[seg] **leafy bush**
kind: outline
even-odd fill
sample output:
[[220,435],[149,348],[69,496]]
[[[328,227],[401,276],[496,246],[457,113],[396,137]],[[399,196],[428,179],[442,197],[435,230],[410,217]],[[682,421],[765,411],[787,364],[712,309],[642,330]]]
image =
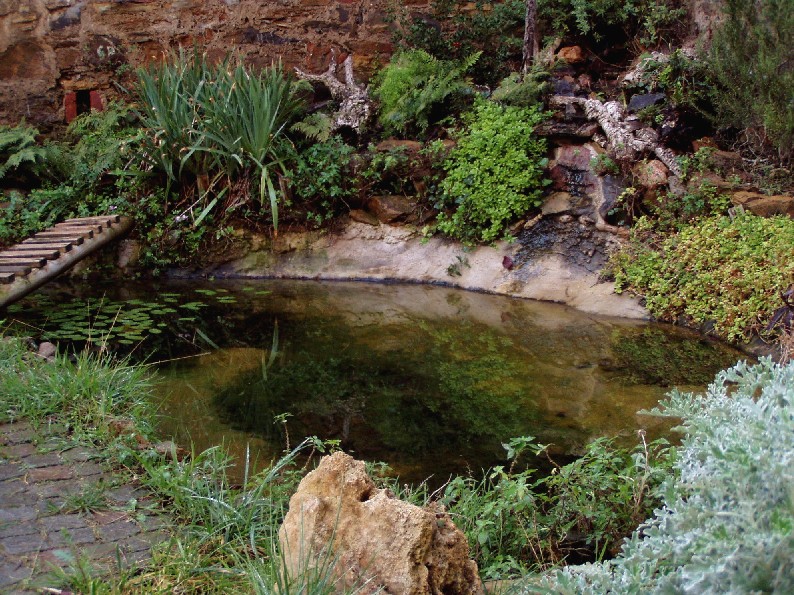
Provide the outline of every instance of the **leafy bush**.
[[33,181],[34,188],[26,195],[16,193],[11,195],[8,207],[0,212],[0,241],[12,243],[70,216],[86,216],[111,212],[128,212],[130,203],[137,192],[135,171],[139,163],[139,130],[133,126],[130,108],[112,102],[104,112],[93,111],[77,118],[68,126],[64,142],[29,145],[35,138],[35,129],[27,129],[25,148],[16,155],[24,153],[33,160],[20,163],[29,165],[28,174],[39,177]]
[[545,95],[550,91],[550,85],[548,81],[549,72],[536,64],[525,77],[515,72],[502,80],[490,96],[492,100],[503,104],[519,107],[531,107],[542,103]]
[[533,444],[531,437],[516,438],[504,445],[512,462],[509,468],[495,467],[481,480],[457,476],[448,482],[442,498],[456,524],[468,537],[473,557],[477,560],[484,578],[500,578],[550,567],[573,555],[587,559],[600,559],[615,552],[624,538],[631,534],[638,524],[649,516],[660,502],[658,488],[669,471],[673,454],[664,441],[646,444],[643,436],[641,445],[631,451],[616,447],[611,440],[599,439],[588,445],[583,456],[573,463],[555,469],[550,476],[535,478],[535,469],[515,470],[518,459],[524,453],[541,454],[546,447]]
[[[284,127],[302,110],[302,103],[296,93],[296,87],[278,66],[267,68],[259,74],[252,74],[241,64],[233,66],[229,58],[213,66],[196,50],[192,55],[172,54],[168,61],[140,70],[137,91],[140,97],[142,123],[147,130],[144,147],[153,167],[166,175],[169,183],[180,183],[191,198],[198,192],[198,201],[185,209],[198,226],[225,193],[233,194],[235,180],[256,173],[260,205],[269,202],[274,228],[278,223],[278,182],[273,181],[279,171],[284,172],[284,163],[292,148],[284,137]],[[249,200],[243,191],[240,195],[227,197],[227,206],[235,206]]]
[[449,110],[449,103],[472,91],[464,75],[478,59],[480,53],[475,53],[459,62],[440,60],[420,49],[395,53],[388,65],[374,78],[372,95],[380,102],[380,112],[379,119],[387,133],[404,135],[414,131],[424,134],[430,126],[448,114],[442,108]]
[[794,593],[794,520],[791,487],[794,483],[794,365],[780,366],[766,358],[753,367],[743,362],[718,375],[704,396],[673,391],[656,413],[682,418],[685,435],[674,465],[676,473],[663,485],[664,505],[624,543],[620,557],[600,565],[570,568],[559,574],[550,591],[566,593]]
[[[394,38],[399,47],[421,49],[440,59],[460,59],[477,51],[483,52],[481,58],[472,70],[474,80],[481,84],[494,85],[520,67],[522,59],[524,23],[526,6],[524,0],[505,0],[501,2],[484,2],[463,3],[450,0],[437,0],[432,2],[429,14],[412,11],[402,3],[392,2],[392,17],[396,24]],[[616,38],[630,41],[637,50],[674,38],[681,19],[685,13],[676,0],[538,0],[537,7],[539,34],[541,38],[561,37],[571,41],[600,42],[605,39],[614,42]]]
[[617,292],[627,288],[644,296],[649,309],[658,319],[675,321],[684,316],[697,323],[703,324],[713,321],[715,331],[732,340],[747,338],[755,331],[762,330],[780,304],[780,296],[794,280],[794,261],[791,257],[791,250],[794,245],[794,220],[786,217],[762,218],[747,213],[732,219],[722,216],[702,219],[695,224],[684,226],[679,232],[660,239],[650,230],[646,220],[641,220],[634,230],[630,244],[614,255],[611,264],[616,280]]
[[721,28],[715,32],[709,59],[709,66],[719,85],[719,90],[715,97],[718,123],[744,131],[756,149],[762,149],[769,143],[783,160],[790,160],[794,146],[794,64],[791,58],[791,49],[794,44],[794,10],[789,2],[777,0],[725,0],[724,7],[726,17]]
[[315,143],[300,153],[291,178],[291,189],[294,200],[307,208],[307,218],[314,223],[320,224],[337,214],[341,204],[357,195],[357,191],[351,166],[351,161],[355,152],[355,148],[347,144],[339,137],[331,137],[328,141]]
[[679,48],[668,55],[655,54],[646,56],[640,63],[640,74],[630,85],[638,91],[647,92],[664,91],[674,106],[692,108],[697,111],[712,116],[713,112],[712,102],[715,91],[715,81],[706,61],[692,57]]
[[522,56],[522,41],[525,5],[523,0],[507,0],[495,3],[479,1],[465,5],[451,0],[435,0],[431,5],[430,15],[418,14],[403,3],[392,2],[392,13],[397,25],[394,29],[394,37],[398,46],[407,49],[420,49],[441,60],[462,60],[480,51],[480,58],[471,70],[474,80],[482,84],[492,85],[497,83],[520,65]]
[[627,39],[636,41],[641,47],[656,44],[670,34],[675,25],[686,12],[682,9],[678,8],[673,0],[538,0],[538,13],[545,26],[544,34],[561,36],[573,34],[589,37],[597,41],[603,39],[605,31],[622,30]]
[[537,108],[504,107],[492,102],[481,100],[476,103],[474,110],[464,116],[465,127],[444,166],[448,176],[441,182],[442,196],[440,207],[453,207],[452,214],[440,213],[436,227],[439,231],[467,242],[492,242],[505,234],[508,223],[531,208],[540,204],[543,187],[549,183],[543,177],[543,170],[547,163],[545,141],[534,134],[535,127],[544,120],[544,114]]

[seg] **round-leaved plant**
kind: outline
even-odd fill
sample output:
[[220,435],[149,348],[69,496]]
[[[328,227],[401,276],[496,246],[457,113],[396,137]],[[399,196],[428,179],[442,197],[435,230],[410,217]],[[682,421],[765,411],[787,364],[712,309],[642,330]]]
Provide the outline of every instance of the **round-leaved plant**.
[[465,127],[444,166],[447,174],[441,185],[442,195],[439,207],[445,211],[439,215],[437,226],[439,231],[468,243],[492,242],[507,234],[507,227],[511,220],[540,204],[543,187],[549,183],[543,175],[548,161],[545,156],[547,142],[535,134],[535,127],[546,118],[539,108],[517,108],[480,99],[471,112],[464,117]]

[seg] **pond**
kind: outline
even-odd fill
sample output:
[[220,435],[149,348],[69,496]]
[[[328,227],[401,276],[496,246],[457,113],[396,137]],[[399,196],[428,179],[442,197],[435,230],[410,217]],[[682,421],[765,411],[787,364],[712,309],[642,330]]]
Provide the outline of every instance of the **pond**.
[[590,439],[607,435],[634,445],[638,428],[657,435],[666,429],[665,421],[638,412],[652,407],[673,385],[689,390],[701,390],[719,370],[744,357],[740,353],[710,339],[675,327],[588,315],[562,306],[431,286],[262,280],[233,282],[179,281],[115,284],[104,286],[55,285],[10,308],[6,316],[43,338],[82,345],[102,345],[156,364],[156,390],[161,412],[161,430],[184,444],[192,440],[199,450],[223,442],[240,461],[248,448],[252,458],[264,463],[309,434],[335,441],[358,458],[386,462],[407,482],[482,469],[504,461],[503,441],[531,434],[562,462],[578,453]]

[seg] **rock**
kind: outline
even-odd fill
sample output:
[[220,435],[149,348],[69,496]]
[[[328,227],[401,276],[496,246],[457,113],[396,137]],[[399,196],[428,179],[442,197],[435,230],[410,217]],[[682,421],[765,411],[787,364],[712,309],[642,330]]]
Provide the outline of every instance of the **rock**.
[[[461,267],[461,277],[449,278],[449,263],[456,262],[463,248],[459,243],[437,236],[428,238],[410,226],[370,225],[350,221],[327,233],[303,232],[304,241],[292,241],[294,245],[305,245],[302,249],[287,253],[273,251],[271,239],[254,250],[246,250],[244,255],[221,259],[208,273],[218,276],[297,278],[311,278],[321,280],[360,280],[417,283],[439,283],[481,292],[562,303],[586,312],[631,318],[647,318],[649,314],[636,298],[625,293],[618,295],[613,292],[614,284],[599,279],[601,261],[590,263],[570,262],[568,244],[557,245],[546,240],[550,233],[545,229],[548,222],[557,223],[557,219],[570,222],[575,219],[571,214],[537,219],[540,215],[526,224],[530,228],[520,235],[537,236],[544,245],[553,245],[555,249],[537,254],[530,263],[515,257],[516,244],[498,242],[493,246],[481,246],[465,251],[471,267]],[[588,232],[607,243],[615,240],[613,232],[603,234],[596,229],[579,230],[576,226],[562,225],[553,229],[554,237],[562,231],[575,239]],[[507,271],[500,262],[507,253],[517,262],[513,270]],[[591,199],[582,199],[587,205],[582,211],[592,212]]]
[[338,594],[354,589],[361,594],[390,593],[405,595],[446,594],[482,594],[483,590],[475,562],[470,560],[466,538],[441,507],[420,508],[396,499],[386,490],[378,489],[366,472],[364,463],[340,452],[322,458],[319,467],[305,477],[290,500],[289,510],[279,531],[279,538],[284,558],[285,572],[293,577],[331,562],[330,574]]
[[695,172],[687,182],[687,188],[695,191],[706,185],[714,186],[716,188],[720,190],[735,190],[735,183],[727,181],[718,174],[711,172]]
[[572,195],[566,192],[555,192],[548,197],[541,206],[541,212],[544,216],[564,213],[573,209],[576,205],[576,201]]
[[579,64],[585,61],[586,57],[581,47],[579,46],[567,46],[569,47],[564,47],[559,50],[556,55],[557,60],[563,60],[569,64]]
[[636,94],[632,96],[627,107],[627,111],[630,113],[635,113],[647,108],[664,102],[666,95],[663,93],[650,93],[648,94]]
[[740,154],[736,152],[716,150],[710,154],[710,161],[715,169],[724,175],[735,173],[744,173],[743,169],[743,160]]
[[172,441],[164,441],[151,445],[156,454],[166,459],[180,461],[185,460],[190,454],[187,450],[177,445]]
[[352,209],[349,213],[350,218],[354,221],[361,223],[374,226],[378,226],[380,223],[377,217],[371,213],[368,212],[361,209]]
[[57,352],[56,346],[52,343],[44,341],[40,344],[38,348],[37,355],[49,361],[53,361]]
[[747,191],[734,192],[731,198],[731,202],[735,205],[740,206],[758,216],[765,217],[771,217],[777,215],[785,215],[794,218],[794,196],[784,195],[767,196],[759,193]]
[[548,206],[543,205],[548,211],[553,210],[558,213],[564,212],[558,209],[570,210],[576,216],[589,216],[599,225],[605,225],[604,218],[614,205],[617,198],[626,187],[620,178],[609,175],[600,176],[593,169],[593,160],[604,153],[603,149],[593,142],[580,145],[567,145],[556,148],[549,169],[553,190],[568,194],[575,200],[568,209],[564,209],[565,196],[552,194],[553,199]]
[[415,202],[401,195],[386,195],[382,196],[373,196],[367,202],[367,209],[376,216],[381,223],[390,223],[404,219],[414,211],[416,205]]
[[117,254],[117,264],[118,268],[125,270],[136,265],[139,262],[142,251],[142,247],[139,241],[131,239],[124,239],[119,242]]
[[703,148],[717,149],[717,145],[715,140],[711,137],[706,136],[692,141],[692,151],[696,152]]
[[664,186],[668,183],[668,178],[669,170],[660,160],[650,160],[637,163],[632,169],[638,184],[646,188],[658,188]]
[[417,141],[392,139],[387,139],[377,144],[376,149],[377,151],[382,152],[398,150],[404,150],[406,153],[411,152],[415,153],[420,151],[423,144]]

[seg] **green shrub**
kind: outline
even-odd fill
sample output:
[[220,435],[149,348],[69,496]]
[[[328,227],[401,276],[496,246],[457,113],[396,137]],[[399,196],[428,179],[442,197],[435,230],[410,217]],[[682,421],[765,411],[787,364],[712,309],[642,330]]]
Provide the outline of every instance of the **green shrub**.
[[430,16],[413,11],[402,3],[392,2],[392,13],[397,25],[394,29],[394,37],[398,46],[404,49],[420,49],[441,60],[462,60],[480,51],[480,58],[470,71],[475,81],[481,84],[494,85],[520,66],[522,57],[524,16],[525,7],[524,0],[506,0],[502,2],[484,2],[480,0],[466,5],[452,0],[436,0],[431,3]]
[[657,44],[668,37],[686,11],[677,7],[675,0],[538,0],[538,15],[543,23],[546,35],[564,36],[574,34],[599,41],[603,38],[606,31],[622,30],[627,40],[633,40],[641,47]]
[[472,92],[464,74],[478,59],[480,53],[475,53],[459,62],[440,60],[420,49],[396,53],[388,64],[373,80],[373,97],[379,101],[379,119],[387,133],[405,135],[415,131],[423,135],[430,126],[449,114],[449,104]]
[[631,243],[613,256],[612,267],[616,280],[617,292],[627,288],[644,296],[649,310],[660,320],[676,321],[683,316],[699,324],[714,322],[714,330],[730,340],[749,338],[753,332],[762,330],[781,303],[779,297],[794,280],[794,260],[790,257],[794,242],[794,220],[786,217],[762,218],[747,214],[732,219],[721,216],[702,219],[694,224],[683,226],[679,232],[659,239],[649,228],[647,221],[642,220],[634,230]]
[[657,413],[682,418],[685,435],[674,465],[676,473],[663,485],[664,505],[624,543],[621,555],[611,562],[582,568],[572,567],[559,574],[550,591],[566,593],[794,593],[794,517],[792,495],[794,480],[794,365],[779,366],[766,359],[753,367],[743,362],[719,374],[704,396],[673,391]]
[[448,176],[441,182],[442,200],[438,207],[455,209],[450,213],[440,213],[437,224],[438,231],[467,242],[491,242],[505,235],[510,221],[540,204],[543,187],[549,183],[543,177],[543,169],[547,165],[545,140],[534,135],[534,129],[546,116],[537,108],[504,107],[492,102],[481,100],[476,103],[474,110],[464,116],[465,127],[444,166]]
[[[12,243],[48,227],[65,218],[130,211],[129,205],[138,191],[135,172],[140,161],[139,150],[140,131],[133,126],[130,109],[122,104],[111,103],[104,112],[95,111],[79,116],[67,128],[66,140],[58,143],[28,144],[35,141],[35,129],[26,129],[24,149],[15,153],[18,160],[24,153],[30,160],[19,162],[20,167],[27,166],[27,176],[37,176],[31,181],[33,188],[25,195],[15,193],[11,195],[8,207],[0,211],[0,241]],[[10,159],[7,164],[15,163],[17,159]]]
[[[483,52],[481,58],[471,71],[476,83],[494,86],[522,65],[524,23],[526,6],[525,0],[483,1],[464,3],[447,0],[435,0],[431,4],[429,13],[413,11],[402,3],[392,2],[391,12],[394,23],[394,37],[398,47],[421,49],[440,59],[460,59],[477,51]],[[537,0],[538,30],[541,39],[565,38],[567,42],[601,43],[605,40],[621,43],[629,41],[633,49],[637,51],[675,38],[685,11],[677,0]]]
[[759,150],[770,144],[782,160],[790,160],[794,146],[794,62],[791,58],[791,49],[794,44],[794,11],[790,2],[783,0],[726,0],[723,4],[726,17],[722,26],[715,33],[709,57],[710,70],[718,82],[719,90],[715,97],[717,121],[720,125],[745,131],[749,141]]
[[502,80],[491,95],[490,99],[505,105],[520,107],[531,107],[542,103],[545,95],[550,91],[550,85],[548,81],[549,73],[541,67],[535,65],[531,71],[525,77],[518,73],[513,73]]
[[309,221],[320,224],[339,213],[340,206],[358,194],[351,166],[351,161],[355,153],[355,148],[347,144],[339,137],[331,137],[328,141],[315,143],[300,153],[291,178],[291,187],[293,200],[306,209]]
[[661,501],[658,489],[671,467],[673,453],[663,440],[647,444],[642,434],[642,443],[632,450],[617,448],[611,440],[600,439],[588,444],[582,457],[570,464],[556,468],[550,476],[536,478],[534,469],[514,470],[522,453],[541,454],[546,448],[532,443],[532,437],[517,438],[504,445],[511,463],[509,468],[499,466],[490,470],[482,480],[457,476],[448,481],[442,498],[457,526],[467,535],[473,556],[477,561],[482,575],[487,578],[504,578],[551,567],[571,555],[600,559],[617,551],[622,540],[631,534],[640,522],[648,518]]

